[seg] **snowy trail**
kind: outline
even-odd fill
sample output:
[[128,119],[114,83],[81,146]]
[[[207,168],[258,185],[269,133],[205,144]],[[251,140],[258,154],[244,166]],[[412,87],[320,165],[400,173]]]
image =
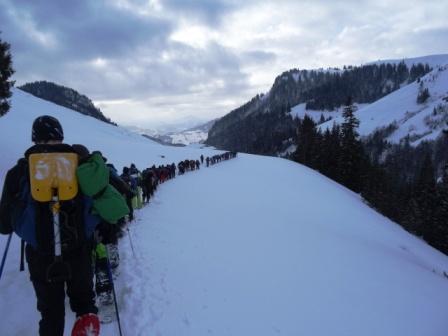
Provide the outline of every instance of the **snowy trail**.
[[[441,336],[446,334],[447,326],[445,313],[448,307],[448,280],[441,275],[448,267],[447,258],[364,205],[358,196],[307,168],[285,160],[241,154],[237,159],[189,173],[161,185],[150,204],[136,213],[136,220],[128,226],[135,249],[134,257],[127,234],[120,240],[121,272],[116,284],[124,334],[137,336],[154,335],[323,335],[390,335]],[[0,308],[0,312],[9,322],[2,326],[1,335],[34,335],[39,317],[35,309],[35,298],[27,272],[17,273],[19,239],[15,239],[5,275],[0,284],[1,301],[10,309]],[[118,335],[117,323],[102,326],[102,335]],[[66,336],[74,319],[67,304]]]
[[[127,279],[119,279],[126,283],[125,314],[128,318],[125,329],[132,330],[133,335],[265,335],[445,335],[446,326],[443,310],[448,307],[448,280],[432,272],[433,268],[448,266],[445,257],[439,255],[440,265],[428,264],[423,256],[429,249],[419,241],[411,239],[407,233],[363,205],[352,209],[353,203],[360,203],[356,195],[335,184],[326,190],[326,197],[339,196],[338,204],[314,204],[323,198],[319,188],[329,183],[311,170],[283,160],[243,156],[238,159],[180,177],[161,186],[154,201],[139,213],[137,222],[131,226],[137,252],[136,260],[125,260]],[[251,175],[257,164],[268,168]],[[282,179],[277,178],[273,172],[286,172]],[[345,217],[350,213],[345,223],[338,217]],[[302,199],[298,190],[306,191]],[[332,212],[336,206],[341,210],[337,213]],[[126,258],[132,257],[127,250]],[[363,215],[362,222],[356,222]]]

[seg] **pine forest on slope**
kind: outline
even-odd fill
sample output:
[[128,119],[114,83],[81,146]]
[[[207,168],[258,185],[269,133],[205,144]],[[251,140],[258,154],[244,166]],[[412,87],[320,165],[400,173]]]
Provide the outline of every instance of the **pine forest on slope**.
[[82,114],[90,116],[104,122],[115,125],[117,125],[104,115],[99,109],[95,107],[91,100],[86,96],[79,93],[76,90],[59,85],[51,82],[43,81],[36,81],[38,82],[27,83],[18,87],[20,89],[37,97],[54,103],[78,112]]
[[285,72],[276,78],[272,87],[267,94],[257,95],[250,101],[226,115],[216,122],[210,131],[206,143],[220,148],[257,154],[277,155],[283,152],[294,143],[297,124],[290,112],[293,107],[303,104],[305,111],[310,113],[336,110],[344,104],[348,96],[352,97],[353,101],[358,104],[370,104],[418,79],[440,64],[448,64],[448,55],[442,57],[415,58],[414,62],[406,61],[385,63],[381,62],[357,67],[350,66],[343,69],[313,70],[300,70],[296,69]]

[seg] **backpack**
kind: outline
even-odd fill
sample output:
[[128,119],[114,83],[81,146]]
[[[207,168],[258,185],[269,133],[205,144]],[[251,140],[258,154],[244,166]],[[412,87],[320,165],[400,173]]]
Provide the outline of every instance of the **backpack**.
[[130,182],[131,188],[134,192],[136,191],[139,184],[138,181],[138,175],[136,174],[131,174],[130,177]]
[[[92,199],[78,192],[76,180],[69,183],[59,181],[62,185],[52,185],[51,179],[46,180],[43,173],[49,169],[48,162],[38,161],[44,157],[48,158],[60,154],[63,162],[65,155],[77,155],[73,153],[32,153],[27,160],[20,160],[18,165],[14,168],[18,177],[18,188],[11,205],[11,212],[10,223],[14,232],[26,242],[41,252],[50,254],[54,252],[54,241],[53,216],[50,210],[51,190],[57,187],[61,208],[61,246],[64,251],[71,250],[80,246],[93,237],[93,232],[100,219],[91,212],[93,203]],[[64,173],[64,163],[54,170]]]
[[109,184],[110,172],[103,159],[99,153],[93,153],[85,162],[77,168],[76,175],[77,175],[80,188],[85,195],[92,197],[93,201],[93,213],[98,215],[108,223],[116,224],[119,220],[129,213],[130,211],[124,198],[113,186]]
[[14,196],[14,206],[11,207],[10,220],[12,228],[18,236],[29,244],[36,248],[38,247],[36,229],[36,205],[34,200],[31,195],[28,171],[28,164],[23,162],[18,164],[17,169],[17,173],[19,174],[18,191]]

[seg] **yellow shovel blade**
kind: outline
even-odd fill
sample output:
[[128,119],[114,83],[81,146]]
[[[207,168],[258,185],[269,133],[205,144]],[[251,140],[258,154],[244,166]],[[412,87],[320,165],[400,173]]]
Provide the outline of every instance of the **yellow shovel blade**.
[[74,153],[39,153],[29,155],[29,164],[31,191],[33,199],[42,202],[48,202],[52,200],[54,189],[57,193],[58,197],[61,201],[73,199],[77,195],[78,189],[78,185],[76,177],[76,169],[78,165],[78,156]]

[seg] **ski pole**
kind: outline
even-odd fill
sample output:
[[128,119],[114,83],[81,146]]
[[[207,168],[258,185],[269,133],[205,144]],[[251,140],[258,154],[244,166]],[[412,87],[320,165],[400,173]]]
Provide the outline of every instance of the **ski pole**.
[[20,265],[20,269],[19,267],[20,272],[24,271],[25,267],[24,262],[25,246],[25,242],[22,238],[21,243],[21,248]]
[[131,236],[129,227],[125,228],[127,229],[128,235],[130,241],[131,249],[133,253],[134,258],[136,258],[135,250],[134,249]]
[[124,335],[122,334],[120,318],[119,313],[115,288],[112,275],[111,267],[109,259],[109,253],[107,248],[106,247],[107,266],[108,272],[108,276],[112,286],[113,295],[115,308],[117,319],[117,320],[119,331],[120,336]]
[[2,259],[2,262],[0,268],[0,280],[2,275],[5,263],[6,263],[6,259],[10,244],[12,236],[12,233],[9,234],[7,242]]

